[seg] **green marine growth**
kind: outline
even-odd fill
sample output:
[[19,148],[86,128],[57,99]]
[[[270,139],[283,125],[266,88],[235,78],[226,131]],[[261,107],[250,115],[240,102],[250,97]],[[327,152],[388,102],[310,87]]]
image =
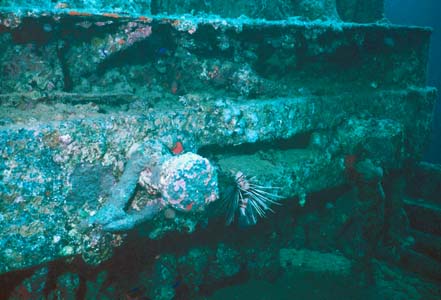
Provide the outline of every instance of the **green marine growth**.
[[[105,231],[115,232],[129,230],[140,223],[151,219],[164,208],[170,206],[176,210],[200,212],[204,211],[208,204],[218,199],[218,183],[216,170],[207,159],[191,152],[180,155],[174,156],[169,149],[160,143],[147,142],[141,145],[134,145],[129,152],[129,158],[119,182],[112,188],[109,198],[97,213],[87,220],[87,226],[99,225]],[[138,211],[128,212],[126,209],[135,193],[138,184],[145,189],[152,199]]]

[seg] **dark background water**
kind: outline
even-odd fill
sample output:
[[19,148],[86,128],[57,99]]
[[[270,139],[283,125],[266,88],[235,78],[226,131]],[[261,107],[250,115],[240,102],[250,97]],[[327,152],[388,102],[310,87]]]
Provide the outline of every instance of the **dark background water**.
[[[401,24],[427,26],[433,27],[434,31],[432,37],[428,70],[428,84],[437,88],[441,91],[441,0],[385,0],[385,11],[386,17],[394,23]],[[434,113],[434,124],[432,140],[431,144],[425,155],[425,159],[432,162],[441,163],[441,98],[439,95],[437,103]]]

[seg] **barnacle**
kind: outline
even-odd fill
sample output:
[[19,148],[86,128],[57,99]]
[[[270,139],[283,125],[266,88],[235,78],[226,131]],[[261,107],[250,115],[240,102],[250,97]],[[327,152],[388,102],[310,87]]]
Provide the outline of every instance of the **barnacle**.
[[279,188],[265,186],[257,184],[255,177],[248,178],[244,173],[239,171],[234,173],[234,183],[228,186],[224,193],[223,202],[223,208],[226,212],[226,224],[229,225],[234,221],[237,211],[239,211],[238,218],[239,224],[249,226],[257,223],[257,218],[266,216],[267,211],[274,212],[271,208],[271,204],[279,204],[278,200],[282,198],[274,192]]

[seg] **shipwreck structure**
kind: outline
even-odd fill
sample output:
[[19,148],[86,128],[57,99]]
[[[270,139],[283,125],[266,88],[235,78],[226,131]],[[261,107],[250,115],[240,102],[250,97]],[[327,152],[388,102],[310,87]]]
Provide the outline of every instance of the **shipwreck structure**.
[[[382,17],[383,0],[170,1],[145,1],[100,1],[2,1],[0,13],[0,273],[7,275],[23,270],[37,270],[30,280],[47,276],[49,262],[80,257],[93,266],[111,258],[113,248],[123,248],[129,230],[141,226],[144,235],[153,243],[171,236],[193,235],[208,236],[217,243],[213,248],[186,241],[187,252],[180,261],[168,247],[155,253],[159,259],[155,261],[170,278],[152,274],[152,282],[160,283],[149,289],[149,295],[157,299],[171,299],[176,291],[175,279],[183,265],[187,267],[185,283],[193,293],[215,287],[215,283],[250,270],[258,277],[275,267],[290,268],[304,247],[328,252],[342,248],[348,257],[357,260],[357,252],[371,260],[382,246],[414,261],[412,246],[405,243],[410,231],[406,217],[428,205],[404,201],[404,182],[413,182],[412,173],[428,141],[436,90],[426,86],[427,55],[431,31],[427,28],[391,25]],[[281,217],[258,220],[259,230],[249,229],[257,242],[248,241],[243,252],[218,232],[223,216],[218,207],[231,185],[231,172],[241,172],[263,187],[276,189],[279,205],[272,208]],[[253,265],[248,263],[277,224],[286,228],[278,233],[272,248]],[[342,247],[337,237],[344,239],[352,223],[362,223],[359,244]],[[67,284],[74,295],[78,287],[78,274],[68,273],[56,286]],[[342,258],[342,265],[326,267],[346,275],[351,263]],[[320,221],[316,214],[325,201],[328,212]],[[33,290],[25,283],[28,293],[50,293],[50,288]],[[428,242],[427,233],[439,237],[440,232],[425,232],[419,240]],[[440,218],[435,210],[429,209],[431,218]],[[209,271],[203,275],[189,265]],[[422,250],[437,248],[423,243]],[[435,167],[418,168],[436,172]],[[352,197],[340,196],[352,190]],[[331,197],[324,201],[323,192]]]

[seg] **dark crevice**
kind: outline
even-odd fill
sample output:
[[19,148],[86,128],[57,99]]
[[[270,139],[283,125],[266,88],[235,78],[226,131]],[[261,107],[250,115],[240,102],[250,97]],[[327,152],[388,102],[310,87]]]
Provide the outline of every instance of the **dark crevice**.
[[105,38],[105,36],[109,34],[116,33],[123,22],[124,21],[116,22],[107,22],[109,21],[98,17],[82,17],[66,16],[61,19],[59,26],[59,34],[61,39],[72,41],[72,45],[74,43],[90,42],[94,39],[100,38]]
[[[34,272],[38,268],[34,267],[29,269],[21,270],[14,271],[3,274],[0,275],[0,299],[9,299],[13,294],[25,297],[28,296],[24,293],[20,294],[19,286],[25,279],[30,277]],[[18,290],[18,292],[14,293],[14,290]]]
[[205,156],[216,155],[221,154],[225,154],[233,156],[236,155],[250,155],[256,153],[260,151],[277,150],[301,149],[305,149],[309,146],[311,138],[312,132],[305,132],[294,135],[290,138],[286,139],[279,139],[270,141],[251,143],[245,143],[238,145],[218,146],[220,145],[210,145],[204,146],[199,149],[198,154]]
[[67,41],[63,42],[59,42],[57,51],[57,55],[61,66],[63,77],[63,91],[68,92],[72,91],[73,87],[73,83],[68,65],[65,56],[68,50],[69,46]]
[[130,65],[142,65],[156,61],[164,57],[172,56],[176,49],[176,45],[171,32],[172,29],[170,25],[165,24],[156,26],[154,31],[148,38],[135,43],[127,49],[116,53],[110,56],[99,65],[97,69],[97,74],[102,74],[106,71],[112,68]]
[[345,45],[347,46],[342,46],[336,49],[334,53],[330,55],[327,59],[329,63],[330,63],[340,70],[340,72],[346,69],[351,68],[360,67],[362,63],[362,58],[359,49],[356,45]]
[[38,46],[45,45],[57,36],[54,33],[55,29],[55,25],[52,19],[48,17],[43,17],[38,19],[32,18],[24,18],[21,25],[17,29],[12,31],[13,42],[18,44],[33,43]]
[[229,277],[226,277],[216,281],[208,283],[203,283],[203,284],[199,286],[199,291],[200,295],[205,296],[210,296],[216,291],[220,289],[235,285],[242,284],[246,282],[250,279],[250,276],[248,271],[245,265],[244,265],[240,267],[240,271],[236,274]]
[[[197,31],[192,35],[192,39],[194,39],[194,45],[192,49],[188,49],[190,52],[200,57],[209,58],[229,58],[233,57],[234,53],[234,47],[229,47],[225,49],[221,49],[219,46],[220,42],[219,39],[220,35],[218,30],[214,29],[211,25],[204,25],[198,27]],[[235,40],[230,37],[227,37],[228,40]]]

